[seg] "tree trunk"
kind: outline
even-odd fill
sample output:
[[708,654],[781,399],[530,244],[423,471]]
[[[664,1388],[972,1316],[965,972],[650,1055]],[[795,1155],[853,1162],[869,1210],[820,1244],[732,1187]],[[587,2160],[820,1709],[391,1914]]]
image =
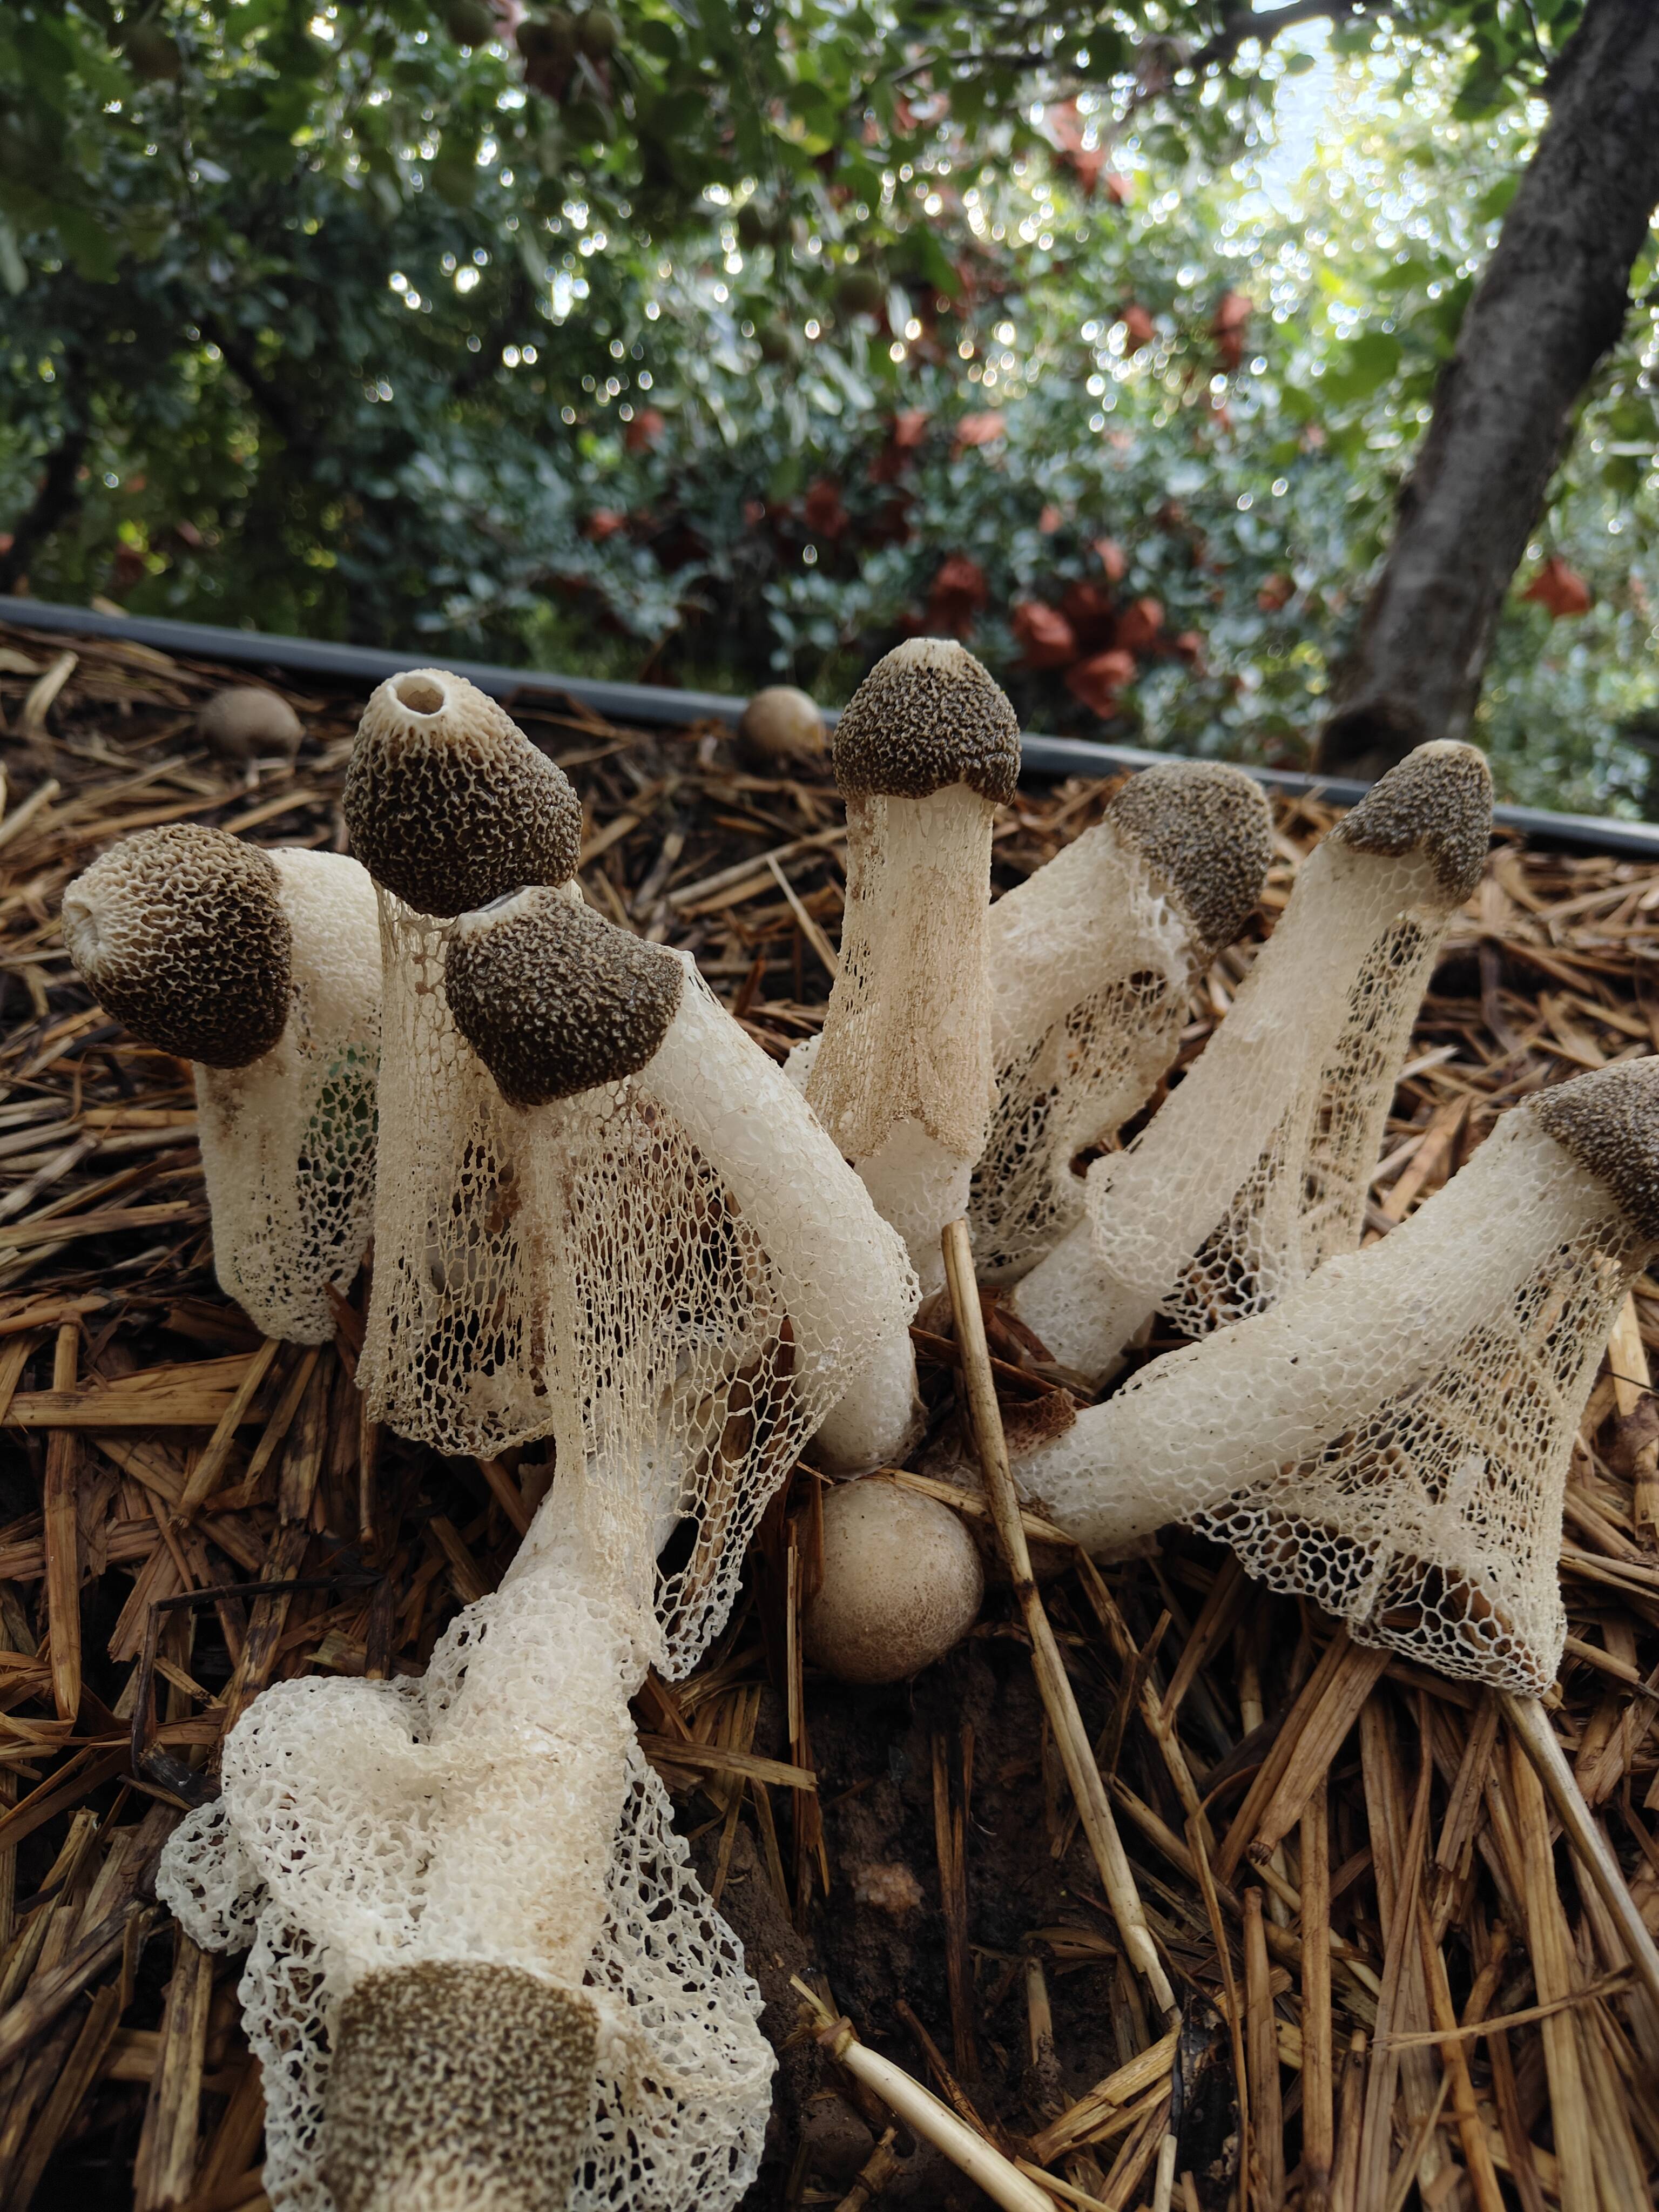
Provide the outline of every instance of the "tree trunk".
[[1597,363],[1619,339],[1627,310],[1629,277],[1659,196],[1659,6],[1655,0],[1590,0],[1583,25],[1563,54],[1553,84],[1551,118],[1516,192],[1491,261],[1469,303],[1420,456],[1401,494],[1394,543],[1368,604],[1318,748],[1319,767],[1332,773],[1374,778],[1421,742],[1465,734],[1476,703],[1504,596],[1541,510],[1550,480],[1570,439],[1574,410]]

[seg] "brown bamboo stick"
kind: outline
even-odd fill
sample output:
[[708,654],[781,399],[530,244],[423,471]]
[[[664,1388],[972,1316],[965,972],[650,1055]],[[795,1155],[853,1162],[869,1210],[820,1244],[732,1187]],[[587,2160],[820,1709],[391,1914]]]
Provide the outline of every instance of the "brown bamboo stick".
[[[76,1492],[81,1448],[73,1431],[52,1431],[47,1441],[43,1492],[44,1541],[52,1688],[58,1718],[72,1722],[79,1709],[81,1694],[80,1546]],[[79,1322],[72,1319],[59,1327],[54,1352],[53,1390],[74,1391],[78,1367]]]
[[1250,2099],[1252,2156],[1249,2180],[1251,2204],[1261,2212],[1279,2212],[1285,2199],[1285,2177],[1278,2036],[1269,1987],[1269,1970],[1262,1915],[1263,1893],[1254,1884],[1244,1894],[1244,1950],[1246,1977],[1247,2052]]
[[1074,1799],[1129,1961],[1146,1983],[1166,2021],[1176,2011],[1173,1989],[1154,1945],[1088,1735],[1031,1571],[991,1368],[965,1220],[946,1224],[942,1244],[975,1441],[1001,1551],[1032,1645],[1034,1672]]
[[1304,1808],[1300,1829],[1303,2145],[1304,2212],[1328,2212],[1334,2151],[1334,2074],[1331,1973],[1328,1784],[1322,1777]]
[[[1524,1738],[1517,1732],[1510,1738],[1509,1771],[1523,1868],[1528,1948],[1539,2002],[1547,2005],[1572,1993],[1571,1950],[1559,1899],[1543,1787]],[[1551,2114],[1559,2176],[1562,2212],[1597,2212],[1598,2200],[1586,2099],[1575,2025],[1570,2010],[1547,2016],[1540,2024],[1551,2098]]]

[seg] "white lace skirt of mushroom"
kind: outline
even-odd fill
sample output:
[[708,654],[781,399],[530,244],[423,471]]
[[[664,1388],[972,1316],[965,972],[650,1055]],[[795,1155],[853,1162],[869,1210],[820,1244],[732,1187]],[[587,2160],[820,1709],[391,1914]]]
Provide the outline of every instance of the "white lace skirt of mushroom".
[[754,2179],[769,2107],[773,2055],[756,2026],[761,2002],[736,1941],[697,1883],[660,1783],[637,1749],[626,1702],[645,1671],[628,1608],[595,1598],[592,1559],[556,1535],[538,1545],[533,1567],[457,1617],[418,1682],[307,1678],[276,1685],[255,1702],[226,1741],[222,1797],[183,1822],[164,1853],[157,1890],[196,1942],[221,1951],[251,1946],[239,1993],[267,2094],[265,2186],[278,2212],[458,2212],[482,2203],[507,2212],[557,2204],[578,2212],[725,2212]]

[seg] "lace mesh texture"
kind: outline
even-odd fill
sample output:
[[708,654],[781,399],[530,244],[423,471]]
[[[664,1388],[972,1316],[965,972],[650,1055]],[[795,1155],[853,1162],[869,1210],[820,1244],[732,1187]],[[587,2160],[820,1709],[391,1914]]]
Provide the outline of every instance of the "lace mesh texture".
[[1076,1226],[1016,1288],[1012,1305],[1061,1362],[1100,1376],[1137,1328],[1159,1310],[1197,1334],[1270,1307],[1325,1257],[1358,1241],[1369,1179],[1414,1017],[1451,909],[1431,857],[1419,851],[1396,856],[1352,851],[1333,835],[1304,864],[1289,906],[1206,1051],[1128,1151],[1096,1160],[1085,1178],[1086,1225]]
[[1469,1165],[1398,1230],[1365,1250],[1332,1260],[1273,1309],[1161,1359],[1021,1464],[1022,1480],[1091,1547],[1108,1548],[1172,1520],[1185,1520],[1233,1545],[1247,1568],[1274,1587],[1304,1594],[1348,1621],[1356,1640],[1392,1647],[1439,1671],[1535,1693],[1555,1676],[1565,1626],[1555,1579],[1564,1490],[1573,1438],[1614,1315],[1652,1246],[1608,1188],[1522,1108],[1507,1117]]
[[1191,927],[1150,878],[1144,859],[1106,821],[1089,830],[991,908],[989,970],[993,987],[993,1036],[998,1096],[985,1150],[974,1170],[969,1214],[978,1278],[988,1284],[1013,1281],[1084,1214],[1083,1180],[1071,1167],[1079,1152],[1108,1137],[1142,1104],[1176,1054],[1195,945]]
[[499,1962],[592,1994],[601,2019],[601,2058],[573,2206],[729,2206],[754,2178],[769,2102],[772,2057],[754,2024],[760,2004],[735,1942],[695,1881],[660,1786],[635,1747],[626,1701],[643,1678],[647,1642],[630,1599],[605,1577],[583,1538],[580,1484],[557,1483],[507,1583],[450,1624],[422,1681],[384,1683],[319,1677],[278,1684],[257,1700],[226,1743],[222,1801],[184,1823],[166,1852],[157,1889],[196,1939],[218,1949],[253,1942],[240,1990],[251,2041],[266,2071],[269,2191],[275,2203],[319,2212],[330,2203],[318,2166],[332,2022],[346,1994],[369,1972],[431,1960]]
[[219,1283],[267,1335],[304,1343],[328,1342],[335,1331],[327,1290],[349,1291],[362,1259],[374,1215],[377,1085],[380,1029],[380,953],[373,885],[358,863],[343,855],[278,849],[269,855],[280,873],[280,897],[292,927],[290,1006],[283,1033],[273,1048],[240,1069],[195,1066],[201,1144]]
[[488,1072],[457,1030],[443,990],[443,960],[453,923],[418,915],[382,889],[378,892],[385,980],[384,1038],[380,1088],[380,1170],[372,1298],[359,1377],[368,1413],[398,1433],[449,1454],[488,1456],[546,1434],[552,1422],[534,1291],[538,1239],[524,1215],[523,1118],[504,1104]]
[[847,799],[849,865],[838,975],[806,1095],[845,1157],[856,1162],[874,1154],[898,1123],[915,1120],[944,1150],[971,1162],[982,1150],[994,1091],[987,962],[990,838],[994,811],[990,802],[959,783],[919,799],[857,795]]

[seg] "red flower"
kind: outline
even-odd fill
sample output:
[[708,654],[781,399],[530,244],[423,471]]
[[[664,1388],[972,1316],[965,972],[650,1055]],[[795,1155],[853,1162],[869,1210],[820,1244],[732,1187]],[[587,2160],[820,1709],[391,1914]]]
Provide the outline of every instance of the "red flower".
[[930,629],[947,631],[964,639],[971,630],[975,617],[988,602],[988,581],[981,566],[966,556],[955,555],[945,557],[935,576],[929,593],[926,620]]
[[1077,639],[1070,623],[1060,611],[1040,601],[1025,601],[1013,607],[1012,629],[1022,646],[1025,664],[1036,669],[1065,666],[1077,658]]
[[640,452],[655,445],[666,428],[665,417],[658,410],[648,407],[638,411],[624,430],[624,444],[629,452]]
[[1103,537],[1095,541],[1093,548],[1110,583],[1115,584],[1121,581],[1127,570],[1127,556],[1119,542],[1109,537]]
[[1079,701],[1103,719],[1115,714],[1119,692],[1135,679],[1135,661],[1129,653],[1116,649],[1104,652],[1074,665],[1066,672],[1066,685]]
[[1080,649],[1085,652],[1101,647],[1111,642],[1115,620],[1113,605],[1109,592],[1094,583],[1080,581],[1070,585],[1060,600],[1060,610],[1073,630]]
[[1589,611],[1593,599],[1586,580],[1558,555],[1552,555],[1521,595],[1523,599],[1542,605],[1553,618],[1582,616]]
[[1119,616],[1114,627],[1113,643],[1117,649],[1129,655],[1146,653],[1152,646],[1162,629],[1163,609],[1157,599],[1147,597],[1136,599]]
[[833,478],[819,478],[811,486],[803,502],[803,517],[808,527],[818,537],[832,540],[844,533],[849,524],[849,518],[842,501],[840,487]]
[[1218,354],[1227,370],[1236,370],[1243,359],[1249,323],[1254,312],[1254,305],[1247,295],[1230,290],[1224,295],[1212,316],[1209,328],[1217,343]]
[[955,427],[952,453],[958,454],[966,448],[981,447],[994,442],[1006,435],[1006,421],[1002,411],[991,410],[968,414],[960,418]]
[[1138,302],[1131,301],[1121,309],[1121,318],[1126,327],[1128,350],[1133,353],[1152,342],[1157,335],[1156,325],[1149,312]]

